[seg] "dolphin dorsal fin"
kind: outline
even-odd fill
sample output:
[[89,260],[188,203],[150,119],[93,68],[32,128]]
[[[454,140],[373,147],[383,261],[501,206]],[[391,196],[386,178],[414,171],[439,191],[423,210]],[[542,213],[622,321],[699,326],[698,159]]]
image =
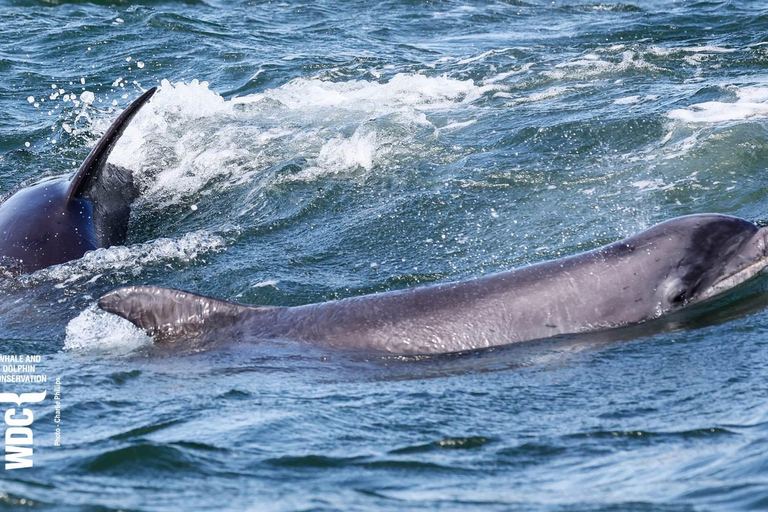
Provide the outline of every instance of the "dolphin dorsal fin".
[[190,335],[200,334],[218,328],[234,325],[244,317],[256,311],[264,312],[281,308],[249,306],[221,300],[181,290],[151,286],[132,286],[118,289],[106,294],[99,299],[98,304],[101,309],[119,316],[128,320],[158,341],[167,341]]
[[158,88],[154,87],[144,93],[137,99],[115,120],[90,153],[81,166],[71,181],[67,195],[67,199],[83,197],[91,186],[93,181],[100,175],[114,146],[121,136],[130,121],[155,92]]

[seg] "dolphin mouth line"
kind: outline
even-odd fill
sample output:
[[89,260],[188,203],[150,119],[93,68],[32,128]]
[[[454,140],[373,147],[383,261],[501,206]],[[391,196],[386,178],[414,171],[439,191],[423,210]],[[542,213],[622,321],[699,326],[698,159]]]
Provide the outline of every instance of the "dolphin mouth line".
[[732,288],[748,280],[756,275],[768,265],[768,255],[753,263],[729,275],[718,279],[700,299],[702,301],[719,294],[724,291]]

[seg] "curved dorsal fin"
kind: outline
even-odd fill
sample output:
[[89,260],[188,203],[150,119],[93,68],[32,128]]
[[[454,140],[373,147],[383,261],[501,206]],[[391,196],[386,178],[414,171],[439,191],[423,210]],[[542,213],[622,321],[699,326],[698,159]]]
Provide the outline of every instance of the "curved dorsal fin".
[[67,199],[83,197],[90,187],[93,180],[97,178],[105,166],[109,155],[130,121],[155,92],[157,88],[153,87],[139,97],[115,120],[90,153],[81,166],[71,181],[67,195]]
[[98,306],[103,310],[117,315],[128,320],[159,341],[173,340],[185,336],[190,336],[233,325],[249,314],[260,313],[273,313],[284,308],[275,307],[249,306],[175,289],[150,286],[130,286],[111,291],[99,299]]

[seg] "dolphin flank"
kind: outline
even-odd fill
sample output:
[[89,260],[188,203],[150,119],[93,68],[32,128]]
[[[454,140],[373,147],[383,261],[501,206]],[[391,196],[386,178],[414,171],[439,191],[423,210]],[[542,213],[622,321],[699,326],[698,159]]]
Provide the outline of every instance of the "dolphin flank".
[[183,339],[204,336],[212,340],[249,339],[254,341],[274,339],[298,341],[333,347],[406,355],[448,353],[521,342],[563,334],[590,332],[641,323],[707,299],[750,279],[768,265],[768,230],[736,217],[716,214],[699,214],[670,219],[636,235],[592,251],[466,281],[446,283],[293,307],[261,307],[228,302],[184,291],[148,286],[119,288],[99,298],[99,307],[129,320],[160,342],[173,343]]
[[11,277],[82,257],[87,251],[123,243],[126,237],[130,212],[130,204],[139,196],[130,171],[107,163],[108,157],[130,121],[155,92],[157,88],[152,88],[135,100],[113,123],[99,141],[72,178],[52,178],[18,191],[0,205],[0,277]]

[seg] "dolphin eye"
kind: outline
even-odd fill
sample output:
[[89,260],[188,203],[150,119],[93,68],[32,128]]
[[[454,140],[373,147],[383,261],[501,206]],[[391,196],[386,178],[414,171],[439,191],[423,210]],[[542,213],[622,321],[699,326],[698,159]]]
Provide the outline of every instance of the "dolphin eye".
[[670,300],[670,303],[674,305],[680,305],[684,303],[686,297],[686,293],[685,290],[682,290],[674,294]]
[[660,300],[666,307],[677,308],[683,307],[691,297],[695,287],[690,284],[679,277],[676,276],[664,281],[661,286],[661,292]]

